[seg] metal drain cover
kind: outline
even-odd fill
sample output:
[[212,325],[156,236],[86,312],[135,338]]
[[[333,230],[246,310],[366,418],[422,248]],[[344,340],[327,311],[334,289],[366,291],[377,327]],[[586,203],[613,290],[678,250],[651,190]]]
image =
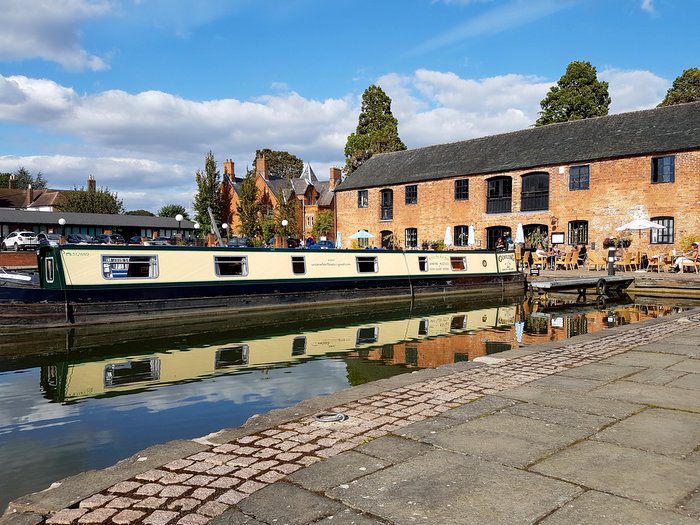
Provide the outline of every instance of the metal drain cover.
[[340,422],[344,421],[349,418],[344,413],[338,412],[325,412],[314,415],[314,417],[317,422],[327,423],[336,422]]

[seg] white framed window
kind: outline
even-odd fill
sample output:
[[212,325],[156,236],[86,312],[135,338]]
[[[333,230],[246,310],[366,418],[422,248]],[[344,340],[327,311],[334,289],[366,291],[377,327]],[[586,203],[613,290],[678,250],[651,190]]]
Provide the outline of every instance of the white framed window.
[[450,257],[450,261],[452,270],[455,271],[463,271],[467,269],[466,266],[466,257]]
[[217,276],[248,276],[248,267],[247,256],[214,256],[215,272]]
[[54,283],[54,257],[50,257],[45,259],[45,279],[47,283]]
[[102,272],[103,278],[108,280],[129,279],[155,279],[159,276],[158,255],[102,255]]
[[428,270],[428,260],[427,256],[419,256],[418,259],[419,271],[423,272],[427,272]]
[[357,273],[378,273],[378,258],[375,256],[357,256],[356,261]]
[[291,256],[292,266],[292,270],[295,275],[306,274],[305,265],[305,256]]

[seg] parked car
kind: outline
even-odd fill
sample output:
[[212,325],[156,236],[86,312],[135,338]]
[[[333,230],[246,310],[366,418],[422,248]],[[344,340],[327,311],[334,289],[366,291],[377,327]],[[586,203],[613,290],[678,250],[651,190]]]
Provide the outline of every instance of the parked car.
[[159,236],[153,239],[143,241],[143,245],[154,246],[163,246],[172,244],[171,237]]
[[328,240],[323,240],[321,241],[316,242],[318,243],[311,244],[306,247],[309,249],[334,249],[336,244],[332,241]]
[[90,235],[84,234],[68,234],[65,239],[67,244],[95,244],[95,240]]
[[290,248],[299,248],[301,245],[301,241],[302,240],[291,237],[287,238],[287,247]]
[[130,237],[128,241],[129,244],[143,244],[143,239],[142,237],[138,235],[133,235],[135,236]]
[[16,230],[8,235],[2,242],[2,249],[7,251],[11,249],[15,251],[34,249],[38,248],[39,242],[36,234],[31,231],[24,231]]
[[38,241],[40,246],[52,246],[54,247],[60,245],[61,235],[54,233],[46,233],[42,232],[38,234]]
[[124,238],[119,234],[99,234],[95,236],[95,241],[100,244],[125,244]]
[[234,236],[229,239],[226,246],[235,248],[242,247],[252,247],[253,245],[249,237],[242,237]]

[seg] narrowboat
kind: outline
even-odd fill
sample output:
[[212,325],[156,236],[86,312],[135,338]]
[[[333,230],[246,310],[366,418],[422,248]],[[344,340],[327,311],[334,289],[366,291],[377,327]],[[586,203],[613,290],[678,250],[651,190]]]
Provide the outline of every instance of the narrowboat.
[[246,311],[313,307],[318,305],[379,302],[459,295],[472,295],[487,297],[522,294],[525,286],[524,275],[518,270],[514,252],[467,251],[313,250],[170,246],[64,245],[55,247],[42,247],[38,252],[38,278],[31,282],[0,280],[0,326],[36,324],[55,326],[88,323],[116,322],[137,319],[178,317],[187,313],[220,311],[228,314]]

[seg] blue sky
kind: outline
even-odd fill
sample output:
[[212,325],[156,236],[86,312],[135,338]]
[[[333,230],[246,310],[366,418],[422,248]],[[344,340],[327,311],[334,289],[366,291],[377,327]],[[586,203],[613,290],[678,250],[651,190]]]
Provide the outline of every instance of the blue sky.
[[241,175],[258,148],[286,149],[311,163],[323,179],[332,164],[342,165],[344,141],[356,124],[362,90],[377,82],[391,95],[401,137],[410,148],[525,128],[537,118],[540,100],[572,60],[590,60],[610,86],[613,113],[653,107],[660,101],[673,79],[688,67],[698,67],[700,0],[324,0],[273,1],[257,0],[0,0],[0,171],[11,171],[22,165],[33,171],[41,169],[53,187],[81,186],[89,174],[121,194],[127,208],[157,209],[163,203],[178,202],[188,206],[194,189],[194,173],[210,148],[219,162],[232,157]]

